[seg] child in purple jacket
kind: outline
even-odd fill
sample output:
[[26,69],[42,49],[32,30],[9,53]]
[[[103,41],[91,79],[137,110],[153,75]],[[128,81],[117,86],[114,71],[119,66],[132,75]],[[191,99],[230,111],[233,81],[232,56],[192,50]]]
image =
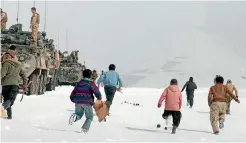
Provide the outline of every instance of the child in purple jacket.
[[77,83],[75,87],[70,96],[70,100],[74,103],[75,103],[75,113],[72,114],[69,120],[70,125],[71,124],[81,119],[84,113],[85,113],[86,119],[82,127],[82,131],[85,133],[89,131],[90,126],[93,119],[93,111],[92,106],[94,105],[93,94],[94,94],[97,99],[100,100],[101,100],[101,94],[98,88],[93,81],[90,80],[92,75],[92,71],[89,69],[85,69],[83,72],[83,76],[84,78]]

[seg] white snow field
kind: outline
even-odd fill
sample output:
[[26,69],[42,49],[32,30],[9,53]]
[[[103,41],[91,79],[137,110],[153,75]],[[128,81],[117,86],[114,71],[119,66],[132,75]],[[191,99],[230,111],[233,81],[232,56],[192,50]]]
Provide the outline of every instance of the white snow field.
[[[209,120],[209,109],[207,105],[207,89],[200,89],[196,91],[194,109],[189,109],[186,105],[185,94],[183,94],[182,120],[180,126],[175,135],[171,134],[171,129],[167,130],[164,130],[165,121],[160,117],[163,111],[163,107],[160,109],[157,108],[157,102],[163,89],[131,88],[127,88],[123,90],[123,94],[119,93],[116,94],[110,115],[107,119],[107,122],[98,123],[96,115],[94,118],[90,131],[86,134],[80,133],[84,118],[72,125],[68,125],[68,120],[71,114],[74,110],[74,104],[70,102],[69,95],[73,87],[65,86],[57,88],[56,92],[49,92],[42,96],[25,96],[21,103],[19,94],[13,107],[13,119],[11,120],[1,119],[1,142],[81,142],[94,141],[98,142],[107,141],[139,141],[154,142],[158,141],[165,142],[178,141],[176,142],[187,141],[205,142],[210,141],[246,141],[246,134],[245,130],[246,124],[245,120],[246,116],[245,112],[246,106],[246,90],[240,90],[240,94],[241,104],[237,104],[236,102],[232,102],[232,106],[231,110],[232,114],[226,117],[225,128],[221,130],[220,135],[214,135],[212,132]],[[134,105],[124,103],[125,101],[133,103],[139,103],[141,106],[132,106]],[[162,127],[158,129],[156,127],[158,123],[162,123]]]

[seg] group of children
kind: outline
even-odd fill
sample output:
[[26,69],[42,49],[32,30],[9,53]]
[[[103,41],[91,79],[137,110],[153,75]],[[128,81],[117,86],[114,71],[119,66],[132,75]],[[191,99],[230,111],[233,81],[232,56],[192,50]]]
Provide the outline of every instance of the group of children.
[[97,99],[97,100],[101,100],[102,96],[99,90],[99,87],[102,82],[103,84],[106,97],[106,104],[108,111],[107,115],[109,116],[109,110],[114,98],[116,91],[120,91],[122,86],[122,82],[120,77],[118,73],[115,71],[116,67],[114,64],[110,64],[109,67],[109,71],[104,73],[100,76],[96,86],[95,80],[91,80],[93,72],[89,69],[85,69],[83,72],[83,79],[80,80],[75,86],[73,90],[70,95],[70,99],[74,104],[75,102],[75,113],[72,114],[69,120],[70,125],[71,124],[81,119],[84,113],[86,117],[86,119],[82,127],[82,131],[85,133],[89,131],[91,123],[93,119],[93,108],[94,106],[94,110],[96,106],[94,100],[94,94]]
[[[210,88],[208,96],[208,104],[210,108],[210,120],[214,135],[215,134],[219,134],[219,129],[220,129],[224,128],[224,124],[225,118],[226,113],[229,114],[230,107],[230,103],[232,99],[239,103],[238,95],[236,87],[232,84],[231,80],[228,80],[226,85],[222,84],[224,83],[224,79],[223,77],[218,75],[214,80],[214,85]],[[161,106],[163,101],[165,100],[165,107],[164,112],[162,116],[166,121],[167,122],[169,116],[171,115],[173,119],[173,123],[172,134],[175,134],[181,120],[181,114],[180,110],[182,106],[182,93],[181,93],[187,85],[187,82],[186,84],[182,90],[181,92],[179,89],[178,82],[176,79],[172,79],[169,86],[165,89],[160,98],[158,102],[158,108],[162,107]],[[193,90],[197,88],[195,84],[193,84]],[[189,81],[193,82],[193,78],[191,77]],[[233,94],[233,91],[235,91],[236,95]],[[194,90],[193,92],[193,97],[194,95]],[[219,126],[218,128],[218,124],[219,122]],[[186,95],[189,96],[189,94]]]
[[[85,113],[86,119],[82,127],[82,131],[85,133],[89,131],[91,123],[93,119],[93,107],[96,107],[94,100],[94,94],[98,101],[102,100],[102,96],[99,90],[99,86],[102,82],[104,86],[104,90],[106,97],[106,102],[105,102],[107,109],[107,116],[109,116],[109,110],[114,98],[116,91],[121,91],[122,83],[121,79],[118,73],[115,71],[116,67],[114,64],[109,64],[109,71],[101,74],[98,80],[96,86],[95,78],[92,79],[93,72],[89,69],[85,69],[83,72],[83,78],[75,86],[70,96],[70,100],[75,104],[75,113],[72,114],[69,121],[71,124],[81,119],[81,118]],[[210,108],[210,119],[212,127],[214,134],[219,134],[219,128],[221,129],[224,127],[225,115],[227,113],[229,113],[231,99],[233,99],[240,104],[237,91],[234,85],[232,85],[231,80],[228,80],[227,85],[224,85],[224,78],[221,76],[216,76],[214,80],[215,85],[211,86],[208,96],[208,104]],[[158,108],[162,107],[162,102],[165,101],[165,107],[164,112],[161,116],[167,121],[169,116],[172,116],[173,121],[172,134],[175,134],[178,127],[180,123],[182,115],[180,110],[182,106],[182,91],[186,88],[187,97],[187,101],[191,108],[193,105],[194,91],[197,87],[193,80],[191,76],[189,80],[180,91],[177,79],[173,79],[170,81],[170,85],[166,88],[160,97],[158,103]],[[233,93],[234,89],[236,92],[236,97]],[[106,116],[105,117],[106,122]],[[218,126],[219,122],[219,127]]]

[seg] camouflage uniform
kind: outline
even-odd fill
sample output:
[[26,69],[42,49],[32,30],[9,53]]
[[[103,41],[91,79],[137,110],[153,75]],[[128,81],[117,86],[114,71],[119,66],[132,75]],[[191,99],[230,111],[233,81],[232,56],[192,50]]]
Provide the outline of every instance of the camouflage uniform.
[[1,12],[1,31],[4,31],[6,28],[6,24],[8,20],[7,15],[5,12]]
[[38,13],[34,13],[32,17],[31,18],[31,28],[32,32],[31,33],[35,47],[36,45],[37,47],[38,35],[39,21],[40,17],[39,19],[39,14]]
[[225,102],[215,102],[211,104],[210,109],[210,120],[212,128],[214,132],[219,130],[218,125],[219,121],[223,121],[225,120],[225,116],[227,107],[227,103]]
[[60,58],[59,53],[56,49],[55,55],[54,53],[55,61],[55,65],[54,63],[55,67],[55,68],[59,68],[60,64]]

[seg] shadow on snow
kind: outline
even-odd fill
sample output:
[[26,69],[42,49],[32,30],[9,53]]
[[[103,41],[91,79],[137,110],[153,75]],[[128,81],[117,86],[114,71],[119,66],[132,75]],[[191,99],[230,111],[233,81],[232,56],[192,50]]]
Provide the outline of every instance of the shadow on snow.
[[[128,127],[124,127],[130,130],[139,131],[151,132],[160,133],[170,133],[168,132],[159,130],[147,129],[138,128]],[[193,132],[198,132],[212,134],[212,132],[199,130],[187,129],[182,128],[178,128],[178,130],[188,131]]]
[[202,113],[209,114],[209,111],[195,111],[198,113]]
[[81,131],[75,131],[62,129],[53,129],[45,127],[35,126],[33,127],[38,128],[43,130],[56,131],[69,132],[71,131],[72,132],[81,133]]

